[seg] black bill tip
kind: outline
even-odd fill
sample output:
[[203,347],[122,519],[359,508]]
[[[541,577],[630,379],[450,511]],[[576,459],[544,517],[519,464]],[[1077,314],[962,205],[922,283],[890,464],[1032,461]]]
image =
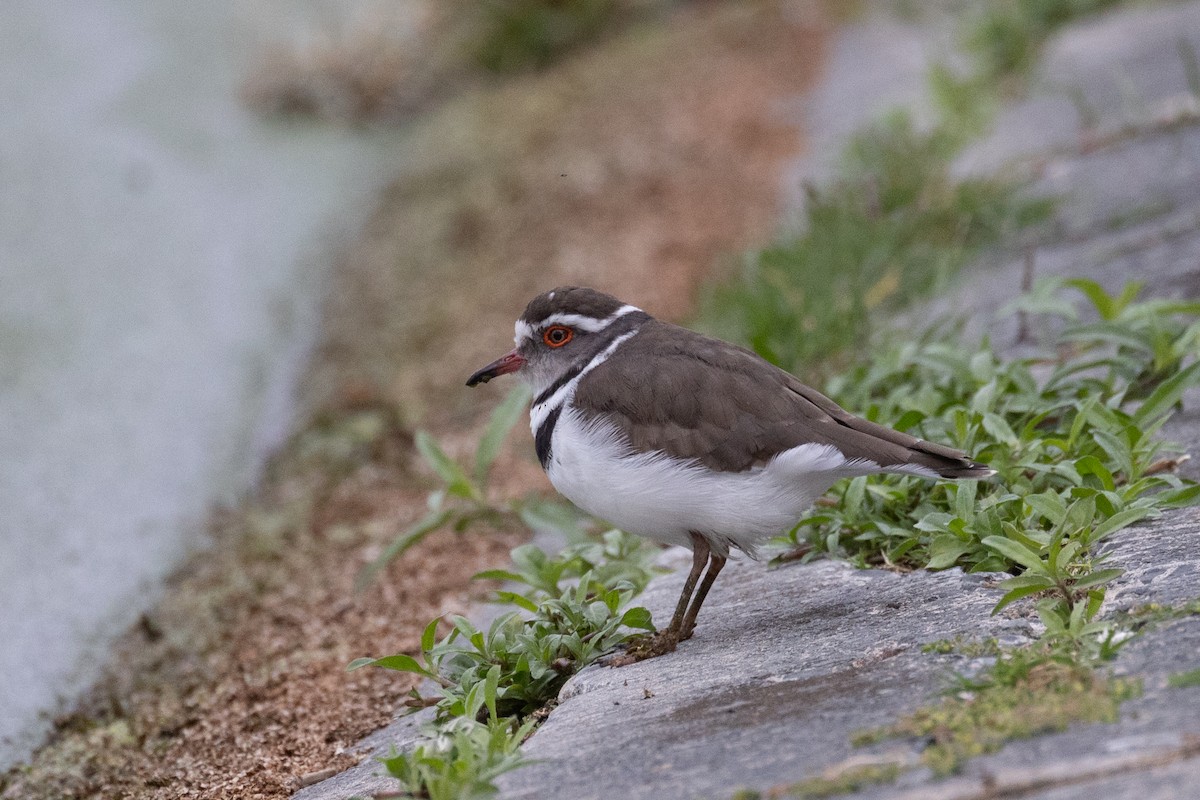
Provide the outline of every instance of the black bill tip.
[[466,382],[466,386],[473,387],[482,383],[486,383],[496,376],[493,372],[485,368],[471,375]]
[[467,387],[473,387],[481,383],[485,383],[500,375],[511,373],[520,369],[525,363],[525,358],[515,350],[482,368],[471,375],[466,382]]

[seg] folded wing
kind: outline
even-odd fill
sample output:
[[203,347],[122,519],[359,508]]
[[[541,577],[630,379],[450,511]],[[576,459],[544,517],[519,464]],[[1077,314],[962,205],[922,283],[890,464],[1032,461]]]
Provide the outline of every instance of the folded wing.
[[622,346],[621,358],[611,358],[584,377],[578,388],[574,405],[587,417],[603,416],[625,434],[635,452],[661,451],[678,458],[698,461],[713,470],[740,472],[765,463],[780,452],[808,443],[833,446],[850,461],[877,465],[881,471],[930,472],[945,478],[983,478],[993,472],[956,449],[924,441],[850,414],[828,398],[749,351],[654,319]]

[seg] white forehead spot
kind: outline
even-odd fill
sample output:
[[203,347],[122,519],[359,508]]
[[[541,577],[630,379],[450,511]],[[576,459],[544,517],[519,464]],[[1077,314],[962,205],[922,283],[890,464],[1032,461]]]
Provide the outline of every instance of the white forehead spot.
[[514,344],[519,348],[523,340],[534,338],[534,328],[523,320],[518,319],[515,324]]

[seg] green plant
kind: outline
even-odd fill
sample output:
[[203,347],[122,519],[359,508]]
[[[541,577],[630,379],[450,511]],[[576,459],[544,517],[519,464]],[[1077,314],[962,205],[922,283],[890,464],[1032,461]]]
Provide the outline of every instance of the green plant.
[[[792,784],[774,787],[767,792],[765,797],[777,800],[784,798],[794,798],[798,800],[819,800],[853,793],[875,786],[892,782],[904,771],[899,763],[870,763],[844,766],[828,775],[822,775],[806,779]],[[746,790],[734,795],[733,800],[762,800],[763,794]]]
[[401,782],[401,797],[422,798],[429,800],[473,800],[492,796],[496,791],[495,778],[526,763],[518,749],[532,728],[532,722],[514,729],[509,721],[492,719],[484,724],[464,715],[433,731],[409,752],[394,751],[380,760],[390,774]]
[[448,456],[434,438],[424,431],[418,431],[414,438],[418,452],[442,482],[442,487],[428,494],[426,515],[396,538],[377,558],[364,568],[357,581],[360,588],[370,582],[384,566],[430,534],[447,526],[460,533],[479,522],[504,525],[510,523],[525,513],[535,513],[532,509],[537,504],[526,500],[515,500],[502,504],[495,504],[488,496],[488,482],[491,471],[505,438],[520,419],[529,398],[528,390],[518,385],[493,412],[477,447],[472,468],[466,468]]
[[500,590],[497,599],[518,609],[499,615],[484,632],[463,616],[450,617],[451,629],[440,641],[437,636],[440,619],[431,620],[422,634],[420,658],[405,654],[354,660],[347,669],[375,666],[421,676],[432,683],[434,695],[424,696],[415,688],[408,703],[411,708],[436,707],[437,713],[430,737],[412,751],[393,754],[383,763],[417,797],[485,796],[493,790],[492,778],[521,764],[517,748],[572,674],[629,639],[637,630],[654,630],[648,610],[629,604],[650,580],[654,546],[619,531],[609,531],[599,540],[579,541],[552,557],[530,544],[513,550],[513,569],[481,572],[476,578],[513,581],[526,587],[520,591]]
[[[627,605],[650,578],[645,563],[647,546],[630,542],[633,537],[612,531],[603,545],[577,545],[552,558],[530,544],[512,551],[517,571],[486,571],[477,577],[520,581],[529,588],[525,593],[499,591],[499,599],[520,609],[499,615],[484,632],[462,616],[451,617],[452,630],[440,641],[435,638],[439,620],[431,621],[423,634],[421,659],[402,654],[376,659],[357,659],[349,667],[376,666],[416,674],[434,681],[438,697],[424,698],[414,691],[412,706],[436,705],[442,718],[464,716],[472,706],[472,697],[483,690],[495,698],[489,709],[503,717],[524,719],[554,699],[562,685],[574,672],[630,638],[630,629],[653,630],[648,611]],[[619,565],[604,558],[606,552],[630,559]],[[595,563],[588,561],[583,552],[597,549],[601,558]]]
[[1120,0],[1000,0],[981,5],[982,12],[975,20],[965,38],[968,51],[976,58],[976,69],[979,79],[993,83],[1028,71],[1033,65],[1044,44],[1054,32],[1072,20],[1095,13],[1116,4]]
[[563,581],[581,580],[586,575],[591,575],[594,582],[603,587],[613,587],[626,582],[640,595],[656,572],[652,562],[661,551],[659,547],[642,538],[613,529],[596,538],[590,537],[571,544],[552,557],[534,545],[521,545],[511,552],[512,570],[488,570],[477,574],[475,578],[515,582],[528,587],[518,595],[508,591],[497,591],[497,598],[503,602],[513,602],[529,610],[527,604],[548,596],[560,594]]
[[598,34],[613,22],[622,7],[617,0],[483,0],[481,27],[473,46],[476,58],[481,65],[494,72],[509,72],[546,66],[563,54]]
[[[1058,327],[1057,348],[1032,357],[1004,361],[985,340],[973,351],[945,331],[883,349],[872,360],[829,381],[829,393],[848,407],[864,410],[868,417],[934,441],[944,441],[969,451],[1000,473],[993,482],[932,483],[905,476],[858,478],[843,485],[790,533],[788,541],[812,557],[825,552],[866,564],[937,569],[960,566],[968,570],[1011,572],[996,610],[1022,597],[1040,596],[1038,611],[1050,635],[1104,640],[1107,628],[1094,621],[1107,583],[1121,573],[1096,552],[1096,544],[1114,532],[1170,508],[1200,502],[1200,487],[1170,473],[1175,461],[1157,434],[1188,387],[1200,383],[1200,303],[1136,302],[1137,286],[1111,297],[1092,281],[1045,281],[1012,308],[1039,314]],[[1098,320],[1083,323],[1075,305],[1062,297],[1066,288],[1082,292]]]
[[1048,202],[1019,200],[1012,184],[992,178],[953,178],[949,165],[965,139],[945,126],[920,132],[906,114],[896,113],[851,139],[836,180],[826,188],[808,188],[805,232],[749,256],[743,273],[733,281],[717,287],[706,300],[700,324],[722,336],[746,342],[767,359],[791,371],[832,361],[839,352],[866,339],[873,319],[937,288],[959,269],[980,246],[1043,218],[1049,210]]

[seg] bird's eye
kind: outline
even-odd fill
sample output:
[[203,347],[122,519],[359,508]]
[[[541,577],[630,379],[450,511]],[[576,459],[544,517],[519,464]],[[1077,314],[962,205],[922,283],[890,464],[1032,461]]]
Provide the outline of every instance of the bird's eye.
[[546,329],[543,334],[543,340],[547,346],[556,348],[561,347],[570,341],[573,337],[573,330],[568,327],[560,325],[553,325]]

